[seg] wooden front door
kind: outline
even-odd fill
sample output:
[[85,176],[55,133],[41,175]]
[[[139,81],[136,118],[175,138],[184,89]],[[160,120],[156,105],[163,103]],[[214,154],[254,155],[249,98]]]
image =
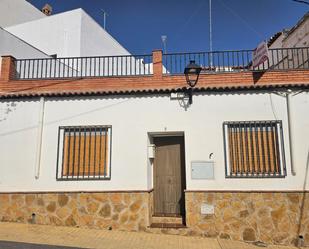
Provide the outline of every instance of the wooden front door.
[[184,193],[185,185],[185,170],[184,147],[184,140],[183,136],[173,136],[169,137],[154,137],[154,143],[156,147],[154,163],[154,215],[184,215],[185,211]]

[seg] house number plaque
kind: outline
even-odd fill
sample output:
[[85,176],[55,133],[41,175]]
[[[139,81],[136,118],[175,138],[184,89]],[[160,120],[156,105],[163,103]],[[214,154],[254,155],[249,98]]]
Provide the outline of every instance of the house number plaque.
[[210,205],[210,204],[203,203],[201,206],[201,214],[204,215],[210,215],[214,214],[214,205]]

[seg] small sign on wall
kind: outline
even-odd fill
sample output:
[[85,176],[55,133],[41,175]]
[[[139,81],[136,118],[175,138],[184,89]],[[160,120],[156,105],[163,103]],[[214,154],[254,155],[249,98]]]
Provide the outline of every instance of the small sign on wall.
[[209,204],[205,203],[201,204],[201,214],[204,215],[213,215],[215,211],[214,209],[214,205]]

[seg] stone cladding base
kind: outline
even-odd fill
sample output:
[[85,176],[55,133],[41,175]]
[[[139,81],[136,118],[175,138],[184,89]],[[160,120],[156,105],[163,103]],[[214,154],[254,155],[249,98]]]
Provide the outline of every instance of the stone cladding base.
[[96,228],[120,229],[132,231],[145,230],[148,225],[148,221],[149,193],[145,192],[138,192],[136,193],[66,193],[14,194],[0,194],[0,221],[4,221],[42,224]]
[[[297,192],[290,193],[286,192],[221,192],[189,191],[185,193],[186,205],[186,228],[180,229],[153,229],[149,228],[151,222],[152,204],[152,193],[144,192],[108,192],[86,193],[4,193],[0,194],[0,221],[43,224],[62,226],[71,226],[101,229],[116,229],[130,231],[146,231],[160,233],[205,236],[236,240],[255,241],[260,241],[271,244],[296,245],[299,234],[303,236],[305,246],[309,246],[309,193]],[[201,204],[214,205],[214,214],[206,215],[201,214]]]
[[[271,244],[275,244],[296,245],[299,233],[304,237],[304,244],[309,246],[309,193],[295,192],[291,193],[283,192],[262,192],[191,192],[186,192],[186,219],[187,225],[190,229],[194,233],[210,237],[217,237],[235,240],[256,241],[260,241]],[[200,207],[202,203],[214,205],[214,214],[210,215],[201,215]]]

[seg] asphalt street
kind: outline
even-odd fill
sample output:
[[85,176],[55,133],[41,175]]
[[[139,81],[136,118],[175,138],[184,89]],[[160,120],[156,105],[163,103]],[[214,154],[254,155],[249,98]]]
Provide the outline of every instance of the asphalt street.
[[0,249],[81,249],[83,248],[72,247],[60,246],[46,245],[40,244],[24,243],[8,241],[0,241]]

